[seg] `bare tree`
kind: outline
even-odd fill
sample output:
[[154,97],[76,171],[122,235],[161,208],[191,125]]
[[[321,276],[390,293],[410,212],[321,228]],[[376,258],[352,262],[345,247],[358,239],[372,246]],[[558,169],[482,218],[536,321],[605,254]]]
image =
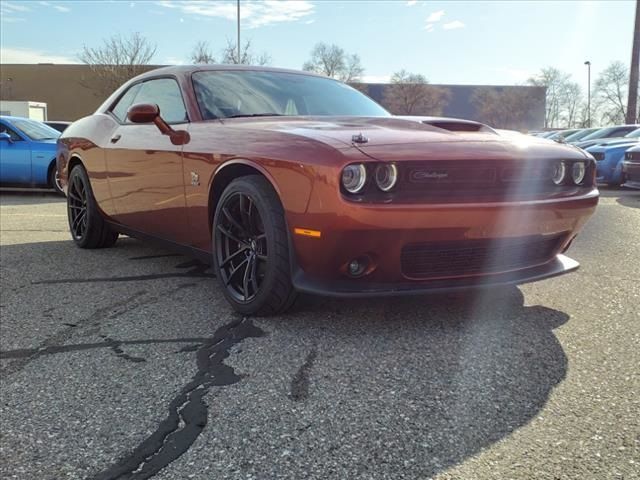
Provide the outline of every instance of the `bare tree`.
[[202,41],[198,41],[195,46],[191,54],[191,59],[192,63],[197,64],[212,64],[216,63],[216,61],[211,50],[208,42]]
[[528,115],[534,108],[536,100],[530,93],[513,87],[502,87],[500,88],[479,88],[475,90],[471,97],[471,102],[474,106],[476,110],[476,119],[497,128],[503,128],[521,130],[528,128]]
[[311,59],[303,64],[303,70],[323,74],[329,77],[335,78],[345,82],[357,82],[361,77],[364,72],[359,55],[355,54],[346,54],[342,48],[334,44],[328,44],[321,42],[314,46],[311,52]]
[[103,45],[99,47],[88,47],[84,45],[79,55],[79,60],[90,66],[91,70],[98,76],[103,94],[109,94],[129,79],[147,70],[146,66],[150,63],[156,52],[156,45],[151,43],[144,37],[137,32],[127,37],[116,35],[103,41]]
[[566,128],[576,127],[579,122],[578,118],[582,101],[582,91],[580,85],[575,82],[567,82],[561,87],[560,94],[563,108],[562,113],[562,119]]
[[389,111],[395,114],[406,115],[441,115],[443,109],[448,103],[450,99],[450,91],[445,88],[428,85],[428,81],[423,75],[410,73],[405,70],[400,70],[392,75],[391,80],[391,84],[385,87],[382,103]]
[[610,64],[606,69],[601,72],[596,81],[594,87],[594,93],[595,103],[601,111],[601,121],[604,123],[611,123],[615,124],[624,122],[626,116],[627,82],[629,75],[627,67],[621,62],[617,61]]
[[547,88],[546,95],[545,127],[551,127],[558,126],[560,121],[562,112],[565,106],[564,103],[563,91],[569,81],[570,76],[553,67],[543,68],[539,74],[529,79],[528,84],[535,86],[543,86]]
[[242,46],[241,44],[240,52],[238,52],[237,44],[227,38],[227,46],[222,51],[222,63],[229,64],[239,64],[260,65],[262,66],[271,64],[271,56],[265,52],[258,54],[252,51],[251,40],[246,40]]

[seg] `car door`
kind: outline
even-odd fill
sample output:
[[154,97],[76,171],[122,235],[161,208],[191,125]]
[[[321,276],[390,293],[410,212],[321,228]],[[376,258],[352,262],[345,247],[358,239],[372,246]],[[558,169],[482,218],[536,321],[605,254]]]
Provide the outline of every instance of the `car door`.
[[0,131],[8,134],[11,139],[0,140],[0,183],[7,184],[13,184],[28,185],[32,183],[31,150],[30,142],[7,123],[0,121]]
[[145,103],[158,104],[162,118],[176,129],[186,129],[188,122],[185,105],[177,81],[172,78],[154,78],[132,86],[110,112],[118,123],[105,149],[108,182],[117,221],[135,230],[179,243],[188,244],[189,240],[183,177],[182,146],[173,144],[168,136],[162,134],[154,124],[132,124],[126,117],[126,112],[131,105]]

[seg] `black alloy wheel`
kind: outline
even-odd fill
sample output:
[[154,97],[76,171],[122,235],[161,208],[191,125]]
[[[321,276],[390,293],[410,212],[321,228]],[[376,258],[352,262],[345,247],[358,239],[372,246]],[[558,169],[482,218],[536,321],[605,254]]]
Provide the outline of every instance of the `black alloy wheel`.
[[69,176],[69,181],[67,191],[67,208],[69,225],[72,238],[78,247],[88,249],[109,247],[115,244],[119,234],[111,229],[102,216],[94,199],[89,179],[85,170],[80,164],[73,168]]
[[244,314],[270,315],[283,312],[294,302],[296,293],[291,284],[287,233],[283,209],[276,193],[266,178],[256,175],[239,178],[230,183],[223,193],[217,206],[213,225],[214,257],[216,273],[226,298],[237,311]]

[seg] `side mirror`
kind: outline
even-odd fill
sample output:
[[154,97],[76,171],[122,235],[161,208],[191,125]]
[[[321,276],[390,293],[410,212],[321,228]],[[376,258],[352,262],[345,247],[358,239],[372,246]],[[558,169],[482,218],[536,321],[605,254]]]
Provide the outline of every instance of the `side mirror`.
[[128,109],[127,114],[128,119],[133,123],[151,123],[155,121],[160,115],[160,110],[158,106],[154,104],[135,104]]
[[175,130],[162,119],[158,105],[152,104],[137,104],[130,107],[127,112],[128,119],[133,123],[154,123],[163,135],[168,135],[173,145],[184,145],[190,141],[190,137],[188,132],[184,130]]
[[4,132],[0,132],[0,141],[6,141],[9,143],[13,143],[13,142],[10,135],[8,133]]

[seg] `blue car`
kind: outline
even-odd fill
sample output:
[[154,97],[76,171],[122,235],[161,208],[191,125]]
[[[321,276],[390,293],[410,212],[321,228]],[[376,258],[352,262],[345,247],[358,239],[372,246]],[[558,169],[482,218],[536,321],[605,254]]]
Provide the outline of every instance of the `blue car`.
[[610,145],[598,145],[585,149],[595,158],[597,167],[596,174],[596,181],[599,183],[605,183],[611,186],[620,186],[623,182],[623,161],[625,152],[631,147],[638,145],[638,140],[631,138],[627,142],[608,144]]
[[15,186],[50,187],[59,193],[63,193],[58,180],[56,165],[56,145],[60,132],[40,122],[24,118],[5,116],[0,116],[0,186]]

